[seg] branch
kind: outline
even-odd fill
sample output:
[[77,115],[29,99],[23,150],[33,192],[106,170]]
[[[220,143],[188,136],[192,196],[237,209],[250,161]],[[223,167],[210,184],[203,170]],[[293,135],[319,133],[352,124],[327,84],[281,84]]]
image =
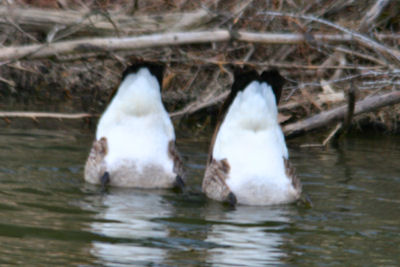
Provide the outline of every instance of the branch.
[[183,109],[170,113],[170,117],[173,118],[178,117],[178,118],[185,115],[189,115],[194,113],[205,108],[215,105],[220,102],[224,101],[228,95],[230,91],[225,91],[225,92],[213,98],[209,101],[203,102],[205,101],[195,101],[190,103],[183,108]]
[[39,118],[47,118],[66,119],[78,119],[96,116],[92,114],[86,113],[66,114],[62,113],[39,112],[23,112],[16,111],[12,112],[0,112],[0,118],[20,117],[25,118],[30,118],[34,119]]
[[[297,44],[306,41],[304,35],[300,34],[258,33],[240,31],[236,34],[232,35],[230,31],[224,30],[214,30],[210,31],[182,32],[157,34],[116,38],[94,38],[80,39],[69,41],[56,42],[47,44],[31,45],[0,48],[0,60],[13,60],[25,58],[33,59],[37,59],[76,53],[114,51],[120,51],[145,48],[151,48],[163,46],[202,43],[222,42],[234,39],[241,41],[253,43],[276,44]],[[325,42],[345,42],[354,40],[351,34],[317,34],[313,36],[317,40]],[[392,35],[392,39],[400,39],[400,34]]]
[[367,31],[371,26],[376,19],[381,13],[388,3],[390,3],[390,0],[377,0],[373,6],[371,8],[366,14],[361,21],[359,29],[362,31]]
[[[323,112],[303,120],[284,126],[283,129],[284,132],[287,137],[292,137],[299,134],[313,130],[317,128],[323,127],[335,121],[342,120],[347,112],[347,104],[328,111]],[[400,91],[395,91],[379,96],[369,97],[361,101],[358,101],[355,106],[354,115],[358,115],[367,112],[369,112],[382,107],[395,104],[400,103]]]
[[37,59],[74,53],[91,52],[97,52],[138,49],[143,48],[148,48],[171,45],[178,45],[194,43],[205,43],[227,41],[230,39],[230,33],[225,30],[219,30],[215,31],[189,32],[171,33],[157,34],[134,37],[112,38],[103,38],[81,39],[71,41],[57,42],[49,44],[39,45],[31,45],[16,47],[8,47],[0,49],[0,60],[12,60],[24,58]]
[[345,134],[348,130],[349,129],[354,115],[356,99],[356,90],[353,84],[351,84],[351,86],[347,94],[348,102],[347,109],[347,113],[343,123],[343,134]]
[[68,10],[45,10],[34,8],[20,8],[14,7],[12,8],[0,6],[0,22],[3,29],[8,23],[8,18],[17,23],[22,27],[31,30],[36,30],[47,33],[53,29],[54,25],[62,26],[64,28],[74,28],[74,34],[83,34],[88,33],[98,35],[108,35],[114,33],[116,25],[124,34],[156,32],[186,30],[197,27],[210,21],[216,16],[203,9],[196,10],[191,12],[160,14],[156,15],[130,16],[118,14],[110,12],[108,18],[99,12],[84,12]]
[[338,30],[344,33],[348,36],[354,40],[358,41],[360,44],[384,54],[389,55],[393,58],[400,62],[400,52],[397,50],[389,48],[361,34],[336,24],[327,20],[321,19],[311,15],[301,15],[288,13],[269,11],[259,13],[262,14],[271,16],[288,17],[305,19],[310,21],[314,21],[320,23]]

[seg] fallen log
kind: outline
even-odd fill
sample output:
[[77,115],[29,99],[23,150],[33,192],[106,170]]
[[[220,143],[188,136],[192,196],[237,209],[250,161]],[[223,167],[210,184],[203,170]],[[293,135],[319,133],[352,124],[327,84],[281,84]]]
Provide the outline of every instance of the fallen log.
[[[343,119],[347,112],[347,104],[328,111],[325,111],[300,121],[283,126],[283,132],[288,138],[319,128],[326,126],[336,121],[343,120]],[[392,92],[377,96],[369,97],[357,102],[355,108],[354,112],[354,116],[375,110],[385,106],[393,105],[399,103],[400,103],[400,90]]]
[[[163,46],[189,44],[203,43],[224,42],[234,40],[253,43],[274,44],[298,44],[306,41],[306,37],[302,34],[270,33],[258,33],[242,31],[233,33],[227,30],[213,30],[209,31],[181,32],[155,34],[138,36],[124,37],[118,38],[114,37],[108,38],[90,38],[73,40],[50,43],[0,48],[0,60],[38,59],[77,53],[122,51],[145,48],[151,48]],[[319,41],[328,42],[350,42],[354,40],[352,34],[314,34],[314,39]],[[400,34],[391,36],[395,39],[400,39]]]

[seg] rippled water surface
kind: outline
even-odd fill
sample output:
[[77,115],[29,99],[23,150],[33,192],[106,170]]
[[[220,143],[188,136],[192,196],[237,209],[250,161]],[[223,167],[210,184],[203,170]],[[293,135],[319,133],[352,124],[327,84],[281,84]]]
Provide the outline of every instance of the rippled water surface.
[[208,136],[201,136],[196,139],[180,138],[178,143],[185,160],[188,178],[188,192],[179,194],[168,190],[145,191],[128,189],[111,189],[106,193],[101,193],[99,187],[84,184],[82,176],[83,166],[93,136],[73,131],[18,130],[1,129],[0,137],[0,265],[105,266],[266,266],[400,266],[400,137],[353,137],[346,139],[340,147],[318,148],[299,148],[300,139],[289,145],[292,160],[303,183],[303,187],[314,203],[313,209],[294,205],[263,207],[238,206],[234,209],[206,199],[199,191],[208,147]]

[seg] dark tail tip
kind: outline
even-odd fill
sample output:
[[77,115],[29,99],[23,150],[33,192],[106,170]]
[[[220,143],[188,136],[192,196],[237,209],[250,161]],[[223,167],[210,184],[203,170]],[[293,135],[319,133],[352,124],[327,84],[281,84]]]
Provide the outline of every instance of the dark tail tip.
[[[248,66],[241,68],[237,66],[233,66],[234,77],[234,81],[229,95],[222,106],[219,113],[218,117],[218,121],[221,122],[223,121],[228,109],[236,97],[238,93],[238,92],[243,90],[252,82],[256,80],[259,80],[259,76],[256,70],[248,67]],[[215,131],[215,134],[218,130],[218,126]],[[211,163],[211,158],[209,160]]]
[[234,83],[233,83],[231,92],[235,94],[237,94],[237,92],[246,88],[248,84],[252,83],[251,82],[259,79],[259,76],[256,70],[246,66],[242,68],[235,67],[234,72]]
[[150,73],[156,77],[161,87],[162,85],[163,76],[164,72],[164,65],[158,63],[150,62],[139,62],[131,65],[125,69],[122,75],[122,80],[124,80],[125,79],[127,75],[136,73],[142,68],[146,68],[148,69]]
[[278,104],[281,96],[282,88],[286,80],[282,77],[277,69],[272,69],[263,72],[260,77],[262,82],[265,82],[271,86],[275,95],[276,99],[276,103]]

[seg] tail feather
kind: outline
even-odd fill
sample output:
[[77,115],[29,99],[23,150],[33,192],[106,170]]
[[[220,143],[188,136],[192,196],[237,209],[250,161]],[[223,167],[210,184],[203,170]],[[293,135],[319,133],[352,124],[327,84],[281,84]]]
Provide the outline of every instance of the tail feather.
[[245,89],[251,82],[255,80],[259,80],[259,76],[257,72],[253,69],[249,70],[245,69],[240,69],[238,68],[234,70],[234,82],[232,86],[231,93],[232,94],[236,95],[238,91]]
[[[268,98],[270,103],[269,107],[273,110],[268,113],[273,115],[269,116],[269,118],[273,118],[275,123],[275,118],[277,114],[277,105],[279,101],[281,95],[282,87],[284,83],[284,78],[279,74],[278,70],[274,69],[264,71],[260,76],[255,69],[250,69],[245,66],[244,68],[234,67],[234,82],[232,86],[231,91],[227,98],[223,104],[219,112],[218,119],[218,123],[215,129],[211,142],[208,162],[212,162],[214,146],[221,126],[224,121],[229,109],[239,92],[245,90],[248,85],[254,81],[257,81],[261,83],[265,82],[272,88],[273,94]],[[274,97],[276,101],[273,101]]]
[[164,66],[160,64],[149,62],[139,62],[141,63],[137,63],[133,64],[126,68],[122,75],[122,80],[124,80],[129,74],[133,74],[138,72],[141,68],[147,68],[151,74],[155,76],[157,79],[161,88],[163,77],[164,70]]
[[285,82],[284,78],[280,75],[279,71],[275,69],[271,69],[263,72],[260,77],[260,82],[265,82],[271,86],[273,90],[274,94],[276,98],[276,104],[278,104],[281,96],[282,88]]
[[234,68],[234,82],[231,90],[230,97],[233,101],[239,90],[240,91],[244,89],[253,81],[265,82],[272,87],[274,94],[276,98],[276,103],[278,104],[280,99],[283,85],[285,81],[283,77],[282,77],[277,69],[272,69],[265,71],[260,75],[253,69],[243,68],[245,69],[238,68]]
[[[254,69],[250,69],[244,68],[244,69],[236,67],[235,69],[234,67],[234,80],[230,93],[228,97],[223,104],[221,109],[220,109],[218,117],[221,123],[224,119],[226,114],[229,108],[236,97],[239,91],[241,91],[245,89],[252,81],[260,79],[258,74]],[[216,128],[215,132],[219,131],[218,130],[220,125],[219,124]]]

